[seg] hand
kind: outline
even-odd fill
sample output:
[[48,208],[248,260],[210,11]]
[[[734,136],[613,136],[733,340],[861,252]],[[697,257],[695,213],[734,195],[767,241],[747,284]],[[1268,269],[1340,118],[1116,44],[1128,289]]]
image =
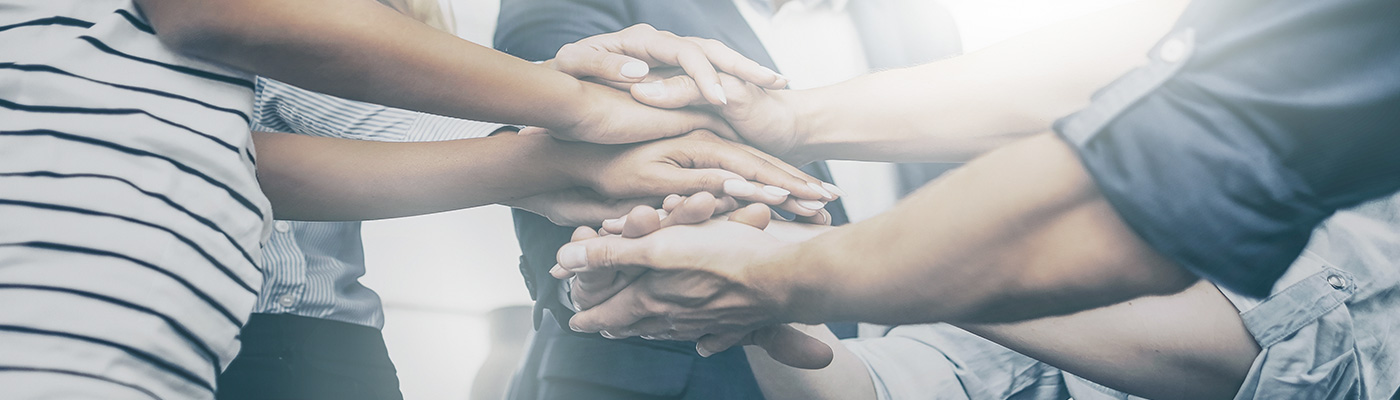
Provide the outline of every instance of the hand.
[[621,215],[638,206],[655,206],[662,203],[663,198],[654,196],[623,199],[610,199],[599,194],[591,189],[582,187],[573,187],[506,202],[504,204],[531,212],[548,218],[550,222],[562,226],[598,226],[605,220]]
[[694,78],[672,70],[661,70],[654,73],[643,83],[631,85],[630,92],[637,101],[656,107],[670,109],[701,108],[713,108],[724,117],[742,140],[764,151],[799,165],[812,161],[809,157],[794,153],[802,142],[797,115],[797,92],[782,90],[769,90],[726,74],[720,74],[720,80],[728,96],[728,104],[709,107]]
[[[709,297],[709,302],[733,307],[735,298],[743,302],[742,297],[723,294],[707,295],[716,287],[723,286],[726,282],[717,276],[699,271],[647,271],[634,267],[623,267],[616,269],[599,269],[579,272],[573,282],[573,302],[582,309],[589,309],[604,299],[603,309],[624,302],[623,310],[657,310],[671,303],[684,302],[694,304],[694,299]],[[730,344],[727,336],[701,336],[692,332],[694,328],[686,328],[695,321],[653,316],[640,319],[636,324],[641,329],[601,330],[603,337],[618,338],[638,335],[650,339],[685,340],[701,339],[696,350],[704,357],[736,344],[754,344],[763,348],[776,360],[798,368],[823,368],[831,362],[834,353],[827,345],[784,324],[762,326],[756,329],[747,330]],[[769,223],[770,211],[761,205],[751,205],[729,215],[710,219],[713,199],[702,193],[688,199],[673,195],[666,200],[669,213],[639,207],[629,214],[620,229],[623,237],[636,237],[672,225],[709,220],[762,228]],[[591,229],[581,228],[574,233],[574,241],[598,237]],[[565,278],[573,273],[557,266],[552,272],[556,277]],[[570,323],[573,330],[587,331],[576,318]],[[607,234],[608,225],[618,224],[615,220],[606,222],[602,233]]]
[[[779,88],[788,85],[785,78],[713,40],[682,37],[641,24],[617,32],[587,38],[561,48],[555,59],[542,64],[575,77],[624,90],[648,77],[652,66],[679,66],[675,73],[685,73],[692,77],[697,91],[698,101],[721,105],[727,102],[717,67],[732,79],[742,79],[762,87]],[[672,136],[698,129],[707,129],[729,138],[737,138],[725,122],[712,114],[695,109],[668,111],[660,110],[638,104],[623,92],[609,91],[601,85],[584,84],[582,98],[588,99],[586,108],[577,113],[572,125],[525,129],[522,134],[548,133],[562,139],[610,144],[632,143]]]
[[653,66],[678,66],[705,90],[698,94],[711,104],[726,104],[726,97],[716,69],[763,87],[777,89],[787,86],[787,80],[776,73],[743,56],[715,40],[678,36],[669,32],[659,31],[647,24],[638,24],[617,32],[593,36],[562,47],[553,60],[545,61],[544,65],[581,79],[587,78],[624,90],[632,84],[642,82]]
[[585,144],[573,144],[576,149],[568,152],[576,157],[563,169],[574,176],[574,181],[609,198],[628,198],[662,196],[677,193],[709,192],[717,197],[730,196],[742,201],[775,205],[799,215],[810,216],[818,214],[824,204],[836,198],[826,184],[777,159],[747,147],[722,140],[707,132],[695,132],[681,137],[626,146],[605,146]]

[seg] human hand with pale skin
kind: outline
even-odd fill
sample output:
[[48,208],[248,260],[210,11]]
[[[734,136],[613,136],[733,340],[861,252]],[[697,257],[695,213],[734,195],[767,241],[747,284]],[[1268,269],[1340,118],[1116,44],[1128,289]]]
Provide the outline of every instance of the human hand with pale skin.
[[[636,84],[655,79],[657,72],[671,76],[678,74],[685,75],[694,86],[694,103],[721,106],[728,104],[727,87],[743,89],[735,83],[721,84],[721,80],[735,80],[758,87],[776,89],[786,87],[787,80],[775,72],[745,57],[715,40],[678,36],[672,33],[658,30],[646,24],[639,24],[617,32],[593,36],[561,47],[554,59],[544,61],[542,65],[588,82],[609,86],[621,90],[610,95],[622,99],[628,98],[626,91]],[[664,137],[665,130],[650,132],[627,129],[605,130],[593,126],[609,122],[585,121],[589,129],[537,127],[521,130],[526,135],[549,133],[562,139],[604,143],[628,143]],[[617,117],[628,117],[625,122],[634,124],[635,114],[614,108],[598,108],[600,119],[607,120]],[[709,129],[729,139],[739,138],[722,122],[717,127],[710,121],[696,128]],[[715,117],[701,108],[665,107],[673,112]]]
[[[666,310],[671,305],[729,308],[738,305],[757,307],[771,303],[765,299],[752,299],[753,291],[725,291],[729,284],[724,277],[703,271],[689,270],[648,270],[642,267],[621,266],[612,268],[569,270],[558,266],[550,272],[556,277],[569,280],[574,305],[583,311],[605,303],[614,311]],[[830,228],[825,225],[779,221],[773,222],[768,208],[755,203],[725,215],[715,215],[728,205],[704,192],[691,196],[668,196],[661,211],[640,205],[622,218],[605,221],[601,230],[579,227],[572,236],[575,241],[610,236],[629,238],[643,237],[664,228],[682,225],[715,226],[735,225],[758,231],[768,229],[792,242],[814,236]],[[750,319],[761,314],[741,312],[731,317],[744,324],[762,325],[724,345],[756,345],[766,350],[775,360],[798,368],[821,368],[830,363],[833,353],[827,345],[787,325],[760,322]],[[613,330],[584,329],[571,321],[571,329],[583,331],[597,331],[605,337],[616,339],[633,336],[665,340],[700,340],[696,350],[704,357],[721,350],[706,341],[730,339],[703,335],[713,314],[693,318],[647,315],[642,311],[633,327]],[[813,222],[829,222],[830,215],[823,213],[806,220]]]

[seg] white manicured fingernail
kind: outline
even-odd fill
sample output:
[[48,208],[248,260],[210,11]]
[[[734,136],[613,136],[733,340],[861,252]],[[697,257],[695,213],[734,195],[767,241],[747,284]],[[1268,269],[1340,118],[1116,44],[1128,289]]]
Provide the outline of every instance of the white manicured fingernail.
[[758,189],[752,184],[747,181],[739,179],[731,179],[723,182],[723,188],[725,193],[732,196],[741,197],[745,197],[755,195]]
[[808,183],[808,186],[819,193],[825,198],[833,198],[834,196],[821,185],[816,183]]
[[664,83],[658,81],[653,82],[639,83],[632,86],[645,97],[656,98],[663,97],[665,94],[665,90]]
[[713,95],[723,104],[727,105],[727,97],[723,88],[721,84],[717,83],[711,85],[711,90]]
[[835,185],[830,183],[823,182],[822,187],[828,191],[838,196],[844,196],[846,195],[844,191]]
[[772,195],[779,197],[785,197],[789,195],[790,191],[777,186],[765,185],[763,188],[764,191]]
[[560,265],[554,265],[549,272],[552,275],[556,275],[565,271]]
[[632,79],[645,77],[649,72],[649,67],[646,63],[639,61],[632,61],[624,64],[621,68],[621,74],[624,78],[628,78]]
[[559,265],[564,268],[571,269],[583,268],[587,266],[587,252],[583,245],[574,245],[570,246],[566,246],[559,252]]
[[797,200],[796,203],[798,206],[811,210],[819,210],[825,207],[825,203],[815,200]]
[[696,348],[697,353],[702,357],[707,358],[714,354],[714,353],[704,348],[704,347],[697,343]]

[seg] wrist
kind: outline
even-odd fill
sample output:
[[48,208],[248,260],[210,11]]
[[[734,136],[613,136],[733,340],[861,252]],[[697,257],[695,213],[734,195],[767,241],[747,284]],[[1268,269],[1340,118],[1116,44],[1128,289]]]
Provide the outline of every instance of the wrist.
[[579,126],[585,125],[587,120],[596,116],[592,105],[597,102],[596,95],[586,83],[550,68],[552,79],[559,81],[551,85],[558,88],[558,97],[553,98],[553,107],[548,108],[539,126],[558,132],[568,132]]
[[551,164],[556,174],[565,178],[573,186],[597,189],[600,183],[599,176],[606,167],[606,163],[617,157],[619,146],[600,145],[584,142],[565,141],[551,138],[554,157]]
[[795,164],[800,165],[827,158],[820,152],[824,134],[830,130],[831,114],[820,98],[823,94],[821,90],[796,90],[774,91],[770,92],[779,102],[787,106],[792,112],[794,116],[793,147],[782,158]]
[[820,279],[811,279],[814,275],[810,263],[810,257],[804,256],[803,246],[799,243],[790,243],[776,247],[769,257],[763,258],[745,273],[743,278],[752,286],[769,298],[774,304],[775,316],[781,322],[820,323],[824,321],[822,303],[824,282]]

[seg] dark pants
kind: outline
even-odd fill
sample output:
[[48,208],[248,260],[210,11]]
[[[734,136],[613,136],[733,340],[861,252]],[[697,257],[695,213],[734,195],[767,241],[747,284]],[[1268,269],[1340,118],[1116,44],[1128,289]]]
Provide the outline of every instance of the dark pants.
[[763,396],[752,373],[743,349],[737,346],[706,359],[696,354],[693,342],[649,341],[636,338],[612,340],[595,335],[576,335],[562,330],[551,320],[544,320],[534,338],[526,359],[514,380],[508,399],[513,400],[762,400]]
[[347,400],[363,399],[367,400],[402,399],[395,368],[389,358],[380,330],[371,327],[322,319],[280,314],[253,314],[241,332],[242,349],[229,367],[218,378],[218,400],[271,400],[284,399],[315,400],[324,399]]

